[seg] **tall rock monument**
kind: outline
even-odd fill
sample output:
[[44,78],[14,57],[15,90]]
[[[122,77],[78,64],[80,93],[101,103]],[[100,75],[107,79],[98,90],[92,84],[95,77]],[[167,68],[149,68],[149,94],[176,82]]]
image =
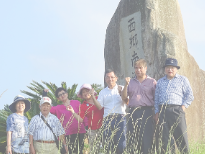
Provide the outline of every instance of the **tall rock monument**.
[[190,107],[186,110],[186,114],[189,140],[191,139],[199,141],[205,138],[205,72],[201,70],[192,56],[188,52],[182,17],[178,1],[176,0],[121,0],[107,28],[104,53],[105,61],[105,69],[111,68],[115,70],[118,76],[118,83],[124,85],[124,77],[134,77],[134,63],[137,59],[142,58],[146,59],[148,63],[148,75],[158,80],[160,78],[164,76],[164,71],[163,66],[166,58],[171,57],[177,59],[181,68],[178,73],[185,76],[189,79],[195,98]]

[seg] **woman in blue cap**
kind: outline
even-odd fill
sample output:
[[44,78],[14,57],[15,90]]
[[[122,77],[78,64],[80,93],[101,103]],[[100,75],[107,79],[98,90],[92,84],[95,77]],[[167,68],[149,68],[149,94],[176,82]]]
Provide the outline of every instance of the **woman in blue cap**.
[[7,147],[6,154],[20,154],[24,153],[25,154],[29,154],[29,146],[28,127],[28,120],[24,115],[24,113],[28,111],[31,107],[31,106],[30,102],[20,95],[19,95],[15,97],[13,102],[9,107],[9,109],[14,113],[9,116],[8,117],[6,123],[7,121]]

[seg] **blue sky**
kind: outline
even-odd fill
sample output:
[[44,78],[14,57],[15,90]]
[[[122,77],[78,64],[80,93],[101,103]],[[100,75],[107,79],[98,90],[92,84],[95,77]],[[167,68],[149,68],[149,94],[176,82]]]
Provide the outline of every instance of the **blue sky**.
[[[8,0],[6,1],[0,1],[0,68],[1,72],[0,89],[0,94],[7,90],[0,99],[0,110],[6,104],[11,104],[16,95],[21,94],[19,90],[28,90],[27,88],[33,80],[40,82],[43,81],[55,83],[59,86],[62,81],[67,82],[68,87],[77,82],[80,86],[84,83],[94,83],[103,84],[104,64],[104,47],[106,28],[118,5],[119,0],[82,0],[78,1],[58,0],[41,0],[31,1],[21,0],[15,1]],[[180,5],[184,22],[185,32],[189,51],[196,61],[201,69],[205,70],[205,64],[203,60],[205,56],[205,29],[204,31],[205,23],[203,19],[205,2],[201,0],[179,0]]]

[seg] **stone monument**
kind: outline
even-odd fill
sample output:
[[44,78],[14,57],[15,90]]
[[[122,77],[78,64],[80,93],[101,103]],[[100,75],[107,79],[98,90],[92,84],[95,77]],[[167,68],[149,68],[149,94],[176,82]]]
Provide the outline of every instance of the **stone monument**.
[[182,17],[178,1],[176,0],[121,0],[118,7],[111,20],[106,31],[106,36],[104,53],[105,61],[105,69],[111,68],[115,70],[118,76],[118,83],[124,85],[124,77],[134,77],[134,63],[137,59],[142,58],[146,59],[148,63],[148,70],[147,74],[157,80],[164,76],[164,71],[163,66],[166,58],[170,57],[177,59],[181,68],[178,74],[186,76],[189,80],[192,87],[195,98],[190,107],[186,111],[188,134],[189,139],[200,141],[205,138],[205,72],[201,70],[192,56],[188,52]]

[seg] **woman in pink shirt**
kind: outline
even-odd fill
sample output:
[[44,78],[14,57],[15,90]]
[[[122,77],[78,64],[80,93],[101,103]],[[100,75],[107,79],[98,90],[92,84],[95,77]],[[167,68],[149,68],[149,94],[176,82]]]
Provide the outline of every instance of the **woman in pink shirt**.
[[[83,99],[85,101],[81,104],[80,109],[80,113],[79,115],[75,113],[75,109],[70,105],[68,105],[67,110],[71,112],[74,116],[75,118],[79,120],[79,122],[82,122],[84,118],[88,117],[88,131],[87,131],[89,142],[90,148],[90,152],[95,153],[99,150],[99,141],[97,140],[96,140],[100,133],[100,128],[102,124],[104,111],[104,107],[100,110],[94,105],[93,96],[97,94],[92,88],[93,87],[89,84],[83,84],[80,89],[77,95],[79,97]],[[96,143],[97,141],[98,143]]]
[[[68,97],[67,91],[63,88],[61,87],[57,89],[55,93],[56,98],[64,104],[61,105],[53,106],[49,112],[55,115],[56,115],[62,124],[62,125],[65,130],[66,136],[66,140],[68,143],[67,147],[68,145],[69,154],[75,153],[82,154],[84,153],[82,151],[84,147],[84,134],[86,133],[85,126],[87,126],[87,120],[86,118],[81,122],[80,123],[75,119],[73,114],[71,112],[67,111],[66,106],[72,106],[73,110],[78,114],[79,112],[80,102],[77,100],[69,100]],[[47,95],[48,90],[45,89],[44,92],[43,96]],[[62,150],[61,153],[65,153],[66,152]],[[46,95],[45,93],[46,91]],[[79,152],[78,150],[79,148]]]

